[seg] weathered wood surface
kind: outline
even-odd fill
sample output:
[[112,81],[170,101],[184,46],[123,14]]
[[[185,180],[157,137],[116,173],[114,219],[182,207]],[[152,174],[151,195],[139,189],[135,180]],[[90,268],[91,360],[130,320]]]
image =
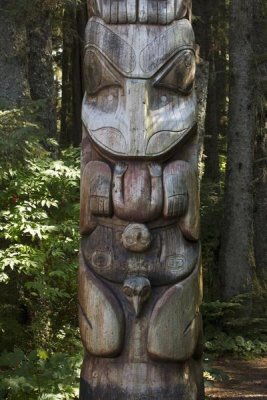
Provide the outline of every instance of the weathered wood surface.
[[88,2],[89,15],[98,15],[108,24],[142,23],[143,24],[168,24],[177,19],[187,18],[191,20],[191,0],[93,0]]
[[139,400],[149,399],[162,400],[203,400],[203,387],[201,363],[202,324],[199,309],[202,297],[199,227],[198,150],[196,96],[194,86],[197,59],[194,35],[190,21],[192,3],[188,0],[152,0],[128,1],[96,0],[88,2],[91,16],[87,26],[84,69],[86,93],[84,97],[82,115],[83,123],[81,201],[81,251],[79,281],[80,329],[85,350],[85,356],[81,377],[80,400],[120,399]]

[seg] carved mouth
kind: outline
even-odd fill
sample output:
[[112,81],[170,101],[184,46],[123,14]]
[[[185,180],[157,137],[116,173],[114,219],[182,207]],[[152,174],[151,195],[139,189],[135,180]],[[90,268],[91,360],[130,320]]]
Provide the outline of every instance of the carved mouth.
[[195,126],[195,123],[194,125],[182,130],[176,131],[161,130],[163,131],[155,132],[149,139],[143,136],[142,141],[132,141],[131,143],[127,143],[123,134],[117,129],[110,127],[106,127],[95,130],[87,131],[91,139],[96,146],[109,155],[116,156],[129,159],[134,158],[146,159],[144,158],[157,158],[169,153],[173,149],[175,149],[177,144],[181,143],[191,132]]

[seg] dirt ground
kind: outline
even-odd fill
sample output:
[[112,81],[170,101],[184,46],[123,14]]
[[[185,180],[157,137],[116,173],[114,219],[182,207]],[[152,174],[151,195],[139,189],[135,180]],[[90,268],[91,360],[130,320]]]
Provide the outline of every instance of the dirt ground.
[[213,387],[206,389],[206,393],[207,399],[220,400],[218,399],[233,400],[241,400],[245,399],[254,400],[267,400],[267,357],[251,361],[229,360],[219,360],[213,363],[212,367],[217,369],[227,375],[227,379],[224,379],[220,382],[215,382]]

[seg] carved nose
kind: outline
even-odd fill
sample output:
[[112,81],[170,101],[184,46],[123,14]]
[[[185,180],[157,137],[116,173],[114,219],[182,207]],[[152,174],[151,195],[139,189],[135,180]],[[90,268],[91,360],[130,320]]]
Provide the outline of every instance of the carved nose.
[[149,102],[149,90],[148,81],[143,79],[127,80],[126,101],[126,113],[129,117],[129,139],[131,143],[131,148],[135,149],[136,153],[144,151],[143,147],[146,146],[146,139],[145,141],[148,126],[152,123],[149,118],[150,111]]
[[139,317],[141,310],[141,297],[138,295],[136,295],[132,297],[132,304],[135,311],[136,317]]

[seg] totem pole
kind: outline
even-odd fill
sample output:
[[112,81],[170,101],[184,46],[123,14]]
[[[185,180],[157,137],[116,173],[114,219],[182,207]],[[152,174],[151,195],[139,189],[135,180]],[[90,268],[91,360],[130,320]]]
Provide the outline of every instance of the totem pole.
[[198,142],[196,122],[196,97],[194,87],[196,64],[196,47],[191,22],[191,0],[89,0],[90,18],[86,29],[84,70],[85,94],[82,109],[83,130],[82,151],[81,208],[81,248],[79,278],[79,310],[80,328],[85,354],[81,375],[80,400],[203,400],[201,357],[202,325],[199,309],[202,297],[201,265],[199,234]]

